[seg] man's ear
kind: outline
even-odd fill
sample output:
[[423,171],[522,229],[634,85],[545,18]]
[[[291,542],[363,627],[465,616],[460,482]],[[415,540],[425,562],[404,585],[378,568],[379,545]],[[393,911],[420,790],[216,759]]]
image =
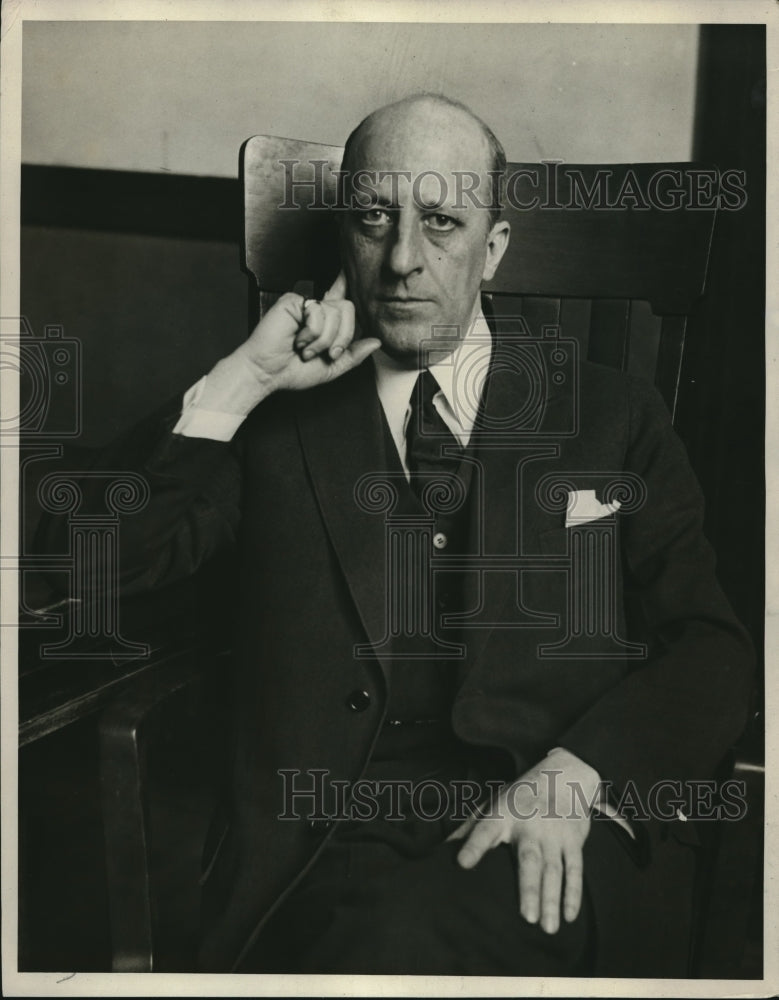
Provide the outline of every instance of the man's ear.
[[508,246],[510,235],[510,222],[503,220],[496,223],[489,232],[487,239],[487,253],[482,278],[484,282],[492,279],[499,265]]

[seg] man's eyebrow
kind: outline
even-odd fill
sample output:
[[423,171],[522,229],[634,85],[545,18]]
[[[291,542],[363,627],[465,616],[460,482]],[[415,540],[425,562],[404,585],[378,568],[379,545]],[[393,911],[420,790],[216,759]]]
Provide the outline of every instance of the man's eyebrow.
[[454,213],[456,214],[458,210],[462,210],[463,206],[455,203],[449,203],[447,198],[427,200],[419,197],[416,201],[417,207],[423,211]]
[[397,211],[399,207],[397,203],[385,195],[378,194],[377,192],[364,190],[357,193],[353,199],[353,206],[359,210],[363,211],[378,207],[393,211]]
[[[400,204],[387,195],[365,190],[357,193],[354,198],[353,207],[360,211],[364,211],[376,208],[380,208],[390,211],[400,211]],[[454,214],[459,214],[465,206],[449,202],[448,198],[436,199],[425,199],[421,197],[414,199],[414,204],[422,212],[444,212]]]

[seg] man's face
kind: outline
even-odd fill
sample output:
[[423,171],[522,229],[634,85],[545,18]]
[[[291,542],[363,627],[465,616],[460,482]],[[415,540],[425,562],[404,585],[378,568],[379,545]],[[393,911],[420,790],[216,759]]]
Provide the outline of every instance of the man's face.
[[354,189],[346,189],[348,209],[341,227],[341,257],[363,335],[379,337],[386,352],[411,369],[426,364],[419,348],[434,336],[434,328],[447,328],[446,345],[435,335],[436,345],[452,351],[478,312],[481,281],[491,279],[508,242],[508,225],[502,222],[491,228],[489,213],[458,192],[471,184],[463,172],[479,173],[478,198],[489,205],[491,188],[486,172],[490,167],[488,144],[477,123],[459,109],[421,101],[409,106],[392,107],[377,113],[360,134],[350,167],[353,176],[359,170],[371,171],[369,187],[376,195],[371,207],[353,208]]

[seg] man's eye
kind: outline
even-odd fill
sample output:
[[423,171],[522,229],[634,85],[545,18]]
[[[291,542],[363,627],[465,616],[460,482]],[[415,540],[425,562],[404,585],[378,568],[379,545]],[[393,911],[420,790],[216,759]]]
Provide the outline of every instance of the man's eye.
[[456,221],[451,217],[447,215],[439,213],[435,213],[425,217],[424,222],[429,228],[437,232],[445,232],[453,230],[456,225]]
[[376,208],[363,211],[358,214],[359,221],[364,225],[374,227],[387,225],[391,224],[392,219],[390,213],[385,210]]

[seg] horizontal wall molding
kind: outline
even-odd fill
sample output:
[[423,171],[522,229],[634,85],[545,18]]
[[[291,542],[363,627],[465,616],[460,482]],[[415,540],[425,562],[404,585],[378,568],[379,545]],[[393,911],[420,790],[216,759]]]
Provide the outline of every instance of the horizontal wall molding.
[[208,240],[238,244],[242,241],[243,211],[240,185],[237,179],[206,177],[179,174],[151,173],[23,164],[21,170],[21,224]]

